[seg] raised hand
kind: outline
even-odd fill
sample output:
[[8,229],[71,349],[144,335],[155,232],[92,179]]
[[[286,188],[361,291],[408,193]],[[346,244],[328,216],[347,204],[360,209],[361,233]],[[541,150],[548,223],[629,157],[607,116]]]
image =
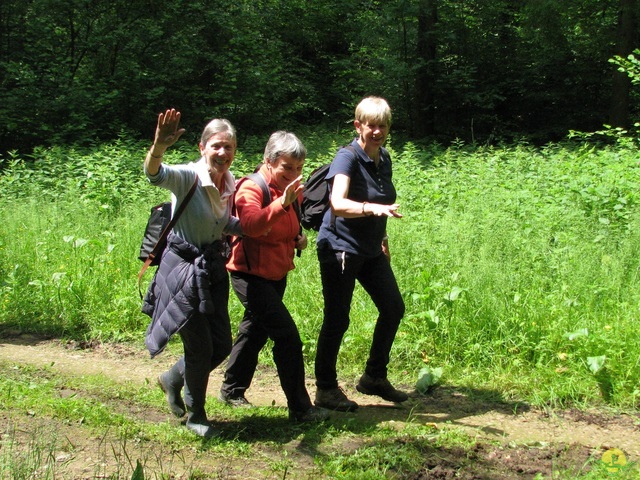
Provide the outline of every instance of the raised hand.
[[286,207],[290,205],[295,201],[296,201],[300,193],[304,190],[304,186],[301,182],[302,180],[302,176],[299,176],[285,188],[284,192],[281,198],[282,206]]
[[159,113],[154,142],[147,154],[145,160],[145,168],[148,173],[152,175],[156,175],[162,163],[162,158],[167,148],[174,144],[180,137],[185,132],[185,128],[178,128],[180,120],[181,114],[174,109],[167,109],[165,113]]
[[157,155],[162,153],[176,142],[185,131],[185,128],[178,128],[180,123],[181,113],[173,109],[167,109],[165,113],[159,113],[155,135],[153,153]]

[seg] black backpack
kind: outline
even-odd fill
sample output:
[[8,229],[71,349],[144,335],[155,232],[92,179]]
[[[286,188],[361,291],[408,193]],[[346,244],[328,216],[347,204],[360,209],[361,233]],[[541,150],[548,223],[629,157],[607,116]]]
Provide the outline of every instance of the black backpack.
[[198,185],[198,176],[196,175],[194,182],[185,197],[176,209],[175,214],[171,217],[171,202],[166,202],[156,205],[151,208],[150,216],[147,223],[141,244],[138,258],[144,263],[138,275],[138,285],[140,290],[141,279],[148,267],[159,265],[163,253],[167,244],[167,238],[169,233],[173,228],[182,213],[191,199]]
[[[329,170],[331,163],[320,166],[315,169],[308,178],[305,183],[305,188],[303,192],[303,198],[300,217],[301,225],[306,229],[318,231],[322,223],[323,218],[326,211],[330,205],[330,195],[329,186],[326,180],[326,176]],[[350,150],[355,156],[355,149],[350,145],[343,147]]]
[[160,262],[161,257],[166,245],[168,233],[172,229],[194,194],[198,184],[197,174],[194,182],[182,201],[178,206],[173,217],[171,215],[171,202],[166,202],[156,205],[151,208],[150,216],[147,223],[141,244],[138,259],[145,263],[145,268],[149,266],[157,266]]
[[331,164],[330,163],[321,166],[315,169],[308,178],[304,184],[303,199],[301,207],[301,225],[306,229],[310,229],[318,231],[322,223],[325,212],[329,207],[329,202],[330,194],[328,185],[325,179]]

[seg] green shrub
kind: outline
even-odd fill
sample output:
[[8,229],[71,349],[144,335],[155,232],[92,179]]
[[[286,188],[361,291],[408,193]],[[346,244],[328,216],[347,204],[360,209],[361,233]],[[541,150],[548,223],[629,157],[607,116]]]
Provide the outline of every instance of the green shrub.
[[[639,300],[640,228],[638,152],[631,144],[597,148],[584,145],[552,145],[540,150],[524,145],[489,148],[418,146],[410,143],[390,146],[403,219],[388,221],[393,265],[408,308],[392,351],[390,376],[404,382],[414,382],[425,362],[432,368],[443,368],[442,380],[552,404],[605,401],[617,405],[636,406],[640,392],[640,339],[636,330]],[[35,157],[3,159],[0,174],[2,228],[0,232],[0,320],[3,332],[35,332],[90,340],[142,342],[148,318],[139,312],[137,251],[150,206],[169,195],[148,185],[140,169],[147,146],[122,140],[88,150],[59,147],[37,151]],[[300,328],[310,373],[315,355],[316,339],[322,320],[322,298],[313,232],[308,232],[310,243],[290,277],[286,300]],[[351,324],[339,357],[339,375],[349,382],[363,371],[377,314],[368,296],[358,287],[354,295]],[[315,136],[305,172],[331,159],[341,141]],[[252,170],[261,154],[239,152],[233,169],[238,177]],[[193,147],[171,151],[166,161],[187,162],[198,156]],[[230,314],[235,327],[243,310],[233,297]],[[262,361],[271,362],[269,350],[264,349]]]

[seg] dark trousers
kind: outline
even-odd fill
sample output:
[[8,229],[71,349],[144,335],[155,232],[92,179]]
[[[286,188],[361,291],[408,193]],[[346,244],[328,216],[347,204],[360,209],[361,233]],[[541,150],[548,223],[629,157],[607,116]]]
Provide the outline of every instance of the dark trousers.
[[184,400],[190,414],[203,415],[205,411],[206,393],[210,372],[218,366],[230,353],[232,344],[232,336],[228,312],[229,286],[228,278],[225,274],[224,279],[211,285],[211,293],[215,311],[212,315],[205,315],[198,313],[186,323],[179,333],[183,342],[184,355],[170,370],[172,378],[182,378],[184,382]]
[[231,272],[231,282],[234,290],[245,309],[244,315],[239,327],[239,331],[229,358],[221,391],[229,397],[236,398],[243,395],[250,385],[258,362],[259,353],[269,338],[273,341],[273,355],[281,385],[287,399],[289,409],[299,412],[305,411],[312,406],[305,384],[305,376],[302,349],[302,344],[296,324],[282,301],[286,287],[286,277],[278,281],[274,281],[243,273]]
[[367,258],[342,252],[323,249],[318,249],[324,302],[324,317],[318,341],[315,365],[316,384],[319,388],[326,389],[338,387],[336,365],[341,342],[350,322],[350,309],[356,279],[360,283],[372,299],[379,313],[374,331],[368,359],[364,372],[373,377],[386,378],[391,348],[398,328],[405,311],[405,305],[389,262],[383,253],[374,258]]

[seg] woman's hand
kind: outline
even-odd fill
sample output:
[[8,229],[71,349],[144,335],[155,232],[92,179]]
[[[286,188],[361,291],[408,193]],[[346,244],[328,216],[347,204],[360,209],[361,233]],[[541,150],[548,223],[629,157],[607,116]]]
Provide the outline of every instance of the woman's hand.
[[167,148],[174,144],[186,130],[183,128],[178,129],[181,113],[173,109],[169,109],[164,113],[159,113],[154,142],[145,159],[145,169],[151,175],[156,175],[162,162],[162,158]]
[[303,176],[299,176],[285,188],[284,192],[281,198],[281,205],[285,208],[295,202],[298,198],[300,193],[304,190],[304,186],[301,182]]
[[385,256],[390,263],[391,259],[391,256],[389,248],[388,240],[388,236],[387,238],[386,234],[382,241],[381,248],[382,246],[382,251]]
[[306,249],[308,245],[308,239],[306,235],[307,234],[301,233],[296,237],[296,241],[295,245],[296,249],[301,250],[299,251]]
[[183,128],[178,129],[181,116],[180,112],[173,109],[169,109],[164,113],[160,113],[158,117],[158,121],[155,134],[154,144],[152,148],[152,152],[154,156],[163,154],[166,149],[175,144],[180,137],[186,130]]
[[402,214],[398,210],[401,205],[397,204],[389,205],[365,202],[359,202],[348,199],[350,183],[350,177],[344,174],[338,174],[334,177],[331,198],[331,206],[335,215],[346,218],[355,218],[369,216],[382,216],[398,218],[402,218]]
[[399,204],[386,205],[382,204],[371,203],[367,203],[363,205],[363,209],[364,215],[383,216],[399,218],[402,218],[402,214],[398,212]]

